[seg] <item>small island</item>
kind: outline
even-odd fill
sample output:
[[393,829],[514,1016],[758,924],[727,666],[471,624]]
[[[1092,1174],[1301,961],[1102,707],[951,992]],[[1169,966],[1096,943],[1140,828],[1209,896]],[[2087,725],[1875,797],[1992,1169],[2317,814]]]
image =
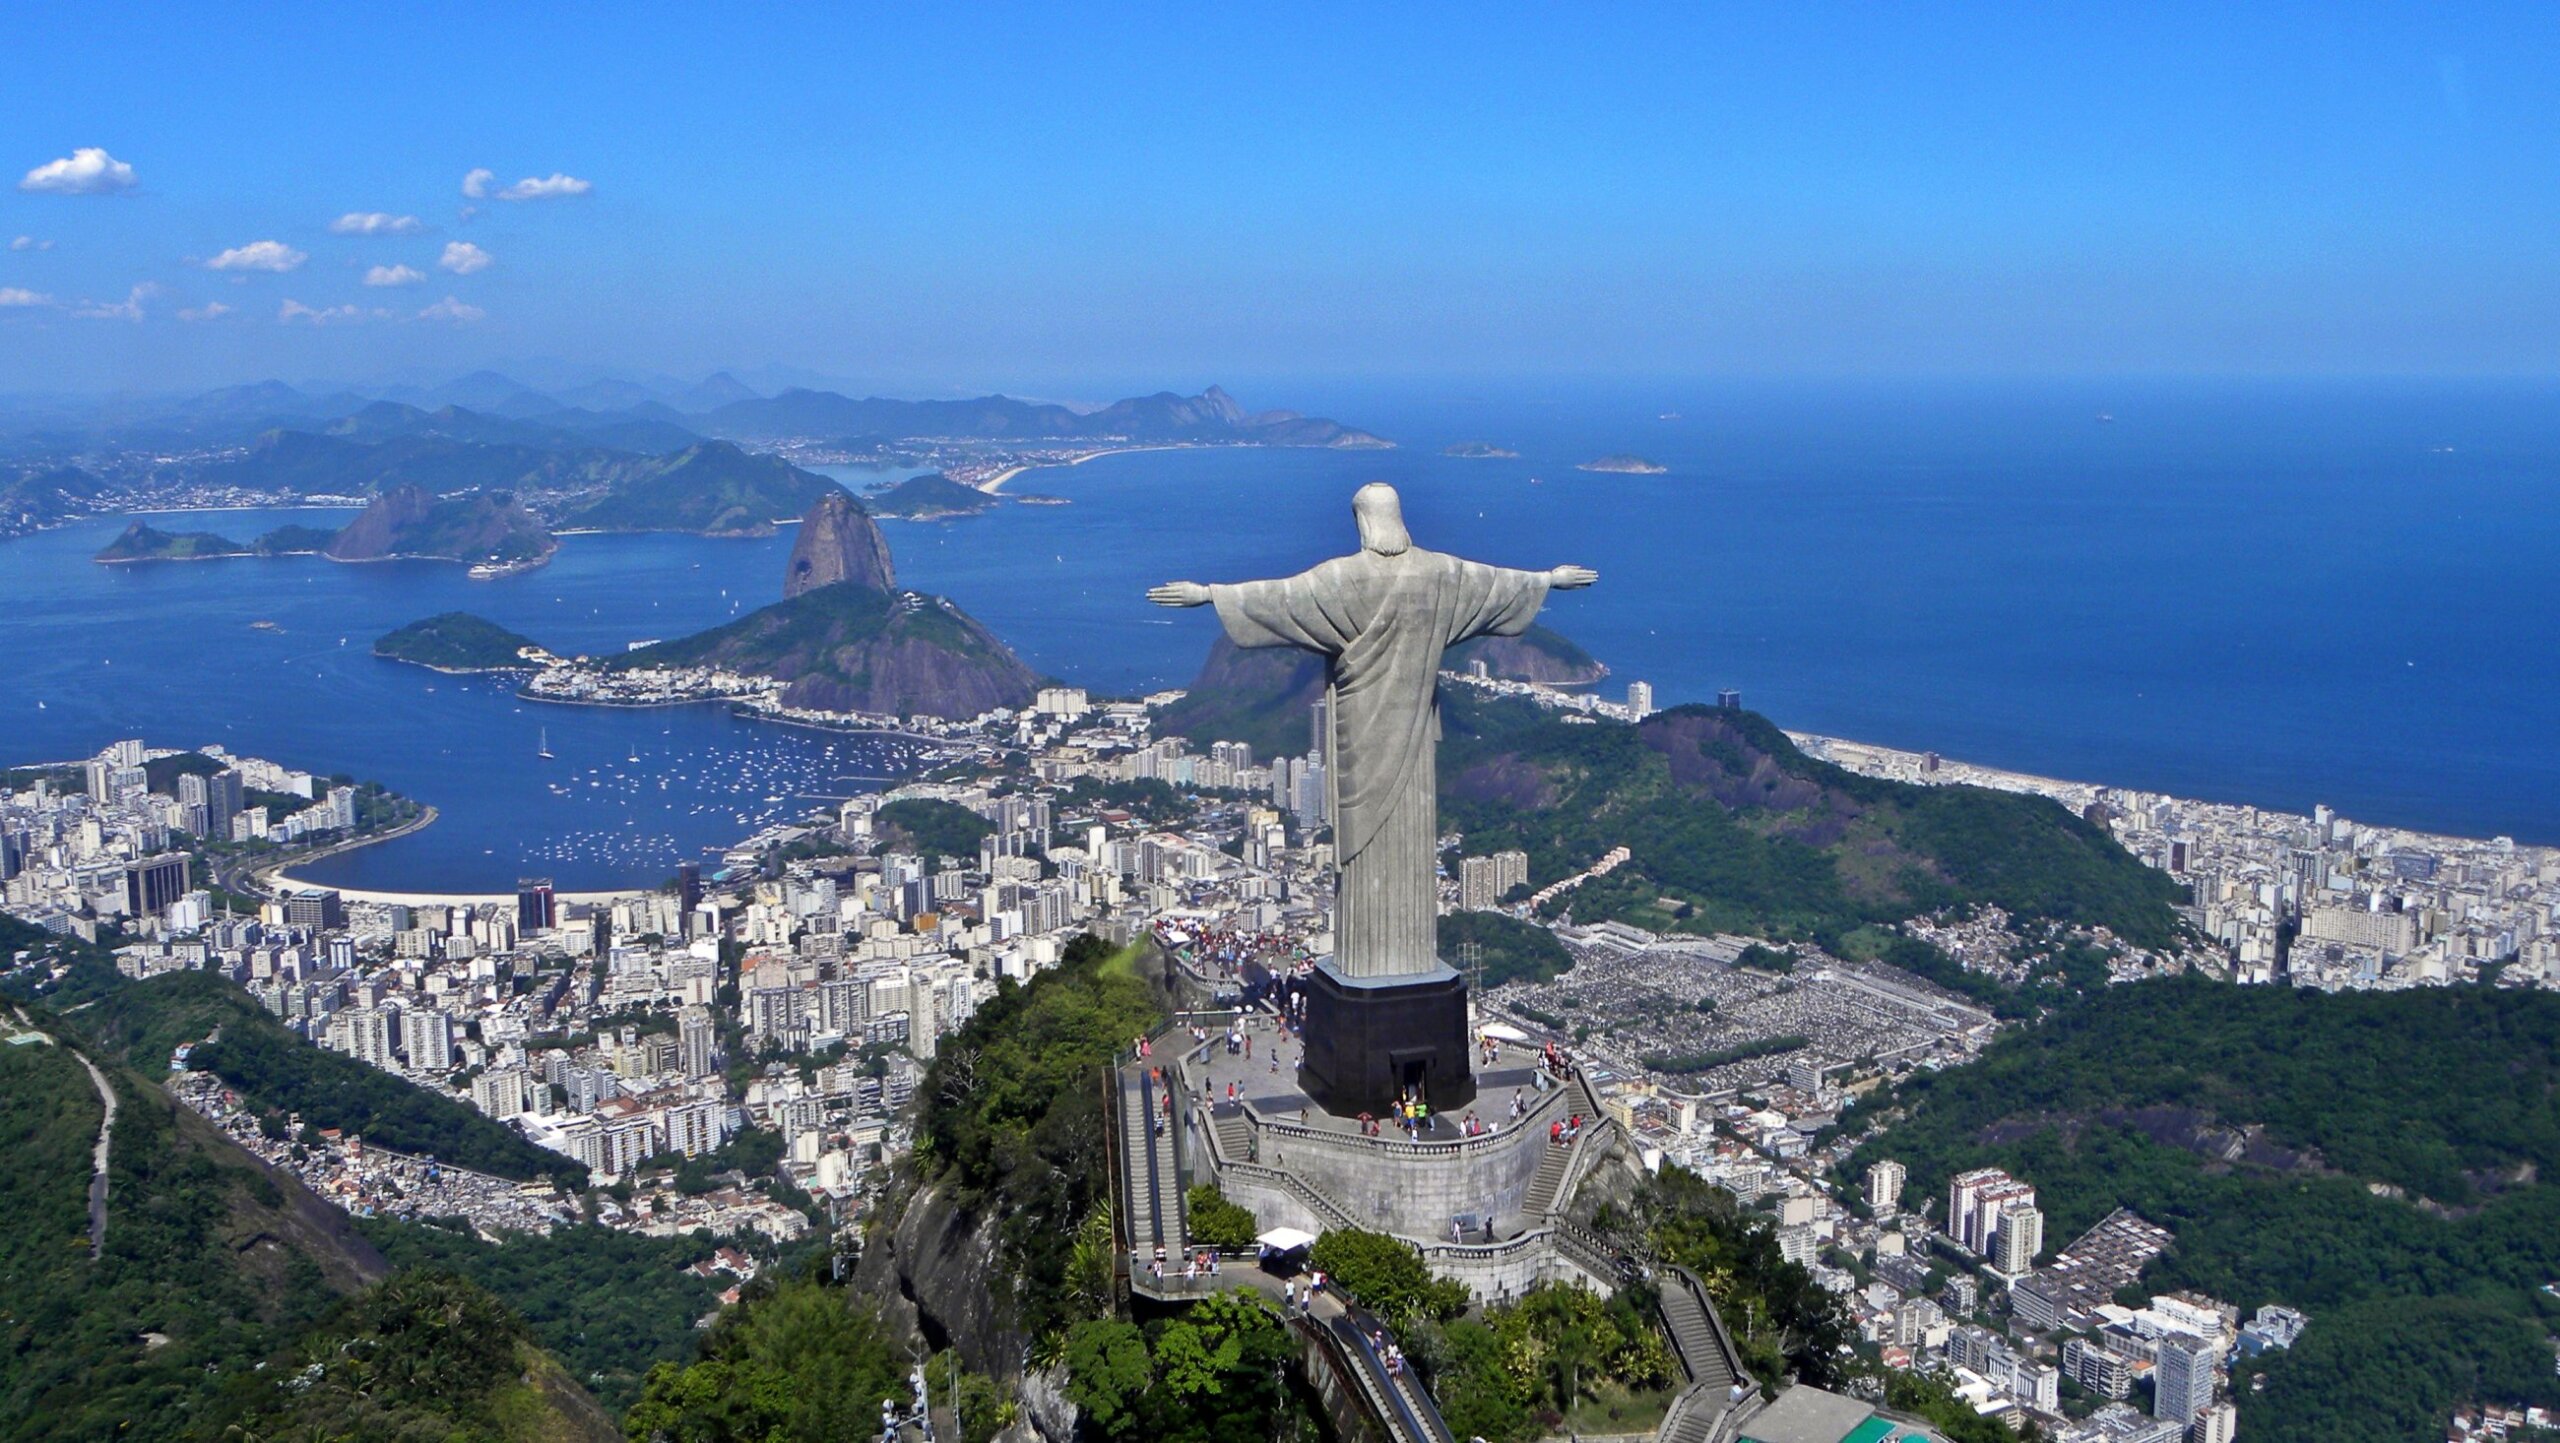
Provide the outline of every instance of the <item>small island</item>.
[[500,565],[546,562],[558,548],[556,540],[513,494],[506,492],[471,492],[442,498],[417,485],[401,485],[384,492],[330,541],[325,554],[333,560],[351,562],[414,558]]
[[1578,465],[1576,469],[1587,472],[1652,475],[1666,474],[1670,468],[1640,456],[1621,453],[1606,456]]
[[1492,443],[1483,441],[1471,441],[1453,444],[1443,448],[1442,454],[1448,457],[1466,459],[1515,459],[1519,453]]
[[291,525],[277,528],[246,544],[208,531],[165,532],[138,519],[92,558],[100,564],[125,564],[149,561],[182,561],[232,557],[316,554],[328,545],[336,533],[325,529]]
[[375,655],[451,673],[535,670],[555,660],[534,641],[469,612],[450,612],[410,623],[376,640],[372,648]]
[[863,508],[875,517],[913,521],[931,521],[976,515],[998,504],[998,498],[937,472],[909,478],[863,497]]

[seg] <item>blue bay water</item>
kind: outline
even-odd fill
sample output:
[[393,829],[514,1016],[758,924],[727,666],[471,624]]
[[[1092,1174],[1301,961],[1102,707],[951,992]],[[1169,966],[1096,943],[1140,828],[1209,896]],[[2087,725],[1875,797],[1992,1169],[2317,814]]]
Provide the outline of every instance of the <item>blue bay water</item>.
[[[1547,620],[1670,704],[1732,688],[1784,725],[2074,777],[2447,831],[2560,842],[2560,445],[2551,390],[2492,385],[1746,386],[1689,384],[1512,394],[1404,389],[1301,397],[1403,444],[1389,452],[1214,450],[1134,453],[1024,474],[1008,489],[1068,499],[939,524],[886,523],[903,583],[954,596],[1045,673],[1108,692],[1187,682],[1215,631],[1206,612],[1163,613],[1139,599],[1152,581],[1277,575],[1350,548],[1349,491],[1371,478],[1397,483],[1421,543],[1516,565],[1591,564],[1601,585],[1553,600]],[[440,676],[364,654],[380,632],[438,610],[471,609],[563,650],[603,650],[704,627],[774,598],[790,538],[570,537],[547,569],[489,584],[429,562],[340,567],[311,557],[105,568],[85,560],[120,524],[100,522],[0,544],[0,760],[73,757],[127,734],[170,745],[215,741],[303,766],[375,776],[444,809],[435,828],[325,864],[343,884],[497,890],[529,870],[581,887],[636,882],[880,769],[849,743],[689,708],[633,713],[525,704],[495,683]],[[1584,473],[1575,463],[1623,451],[1666,464],[1662,477]],[[1476,439],[1519,450],[1511,460],[1448,459],[1440,447]],[[282,518],[212,515],[195,524],[250,535]],[[560,761],[532,758],[543,725]]]

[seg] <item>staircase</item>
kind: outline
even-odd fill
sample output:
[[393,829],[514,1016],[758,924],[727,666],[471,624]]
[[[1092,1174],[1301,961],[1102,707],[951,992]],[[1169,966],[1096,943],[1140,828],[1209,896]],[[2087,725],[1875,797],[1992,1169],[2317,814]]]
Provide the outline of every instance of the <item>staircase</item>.
[[1239,1109],[1231,1109],[1216,1115],[1213,1126],[1220,1152],[1227,1159],[1233,1161],[1252,1161],[1253,1138],[1251,1125]]
[[1158,1135],[1153,1123],[1162,1116],[1162,1106],[1152,1080],[1144,1067],[1130,1067],[1121,1072],[1121,1115],[1127,1182],[1124,1204],[1131,1246],[1145,1253],[1162,1246],[1170,1260],[1178,1258],[1185,1246],[1180,1178],[1171,1126]]
[[1522,1211],[1532,1220],[1543,1219],[1554,1209],[1559,1200],[1559,1193],[1572,1163],[1572,1147],[1550,1144],[1546,1149],[1524,1193]]
[[1727,1411],[1732,1388],[1740,1378],[1738,1363],[1728,1336],[1696,1278],[1685,1269],[1665,1268],[1658,1275],[1661,1320],[1690,1384],[1675,1401],[1656,1437],[1659,1443],[1707,1443]]

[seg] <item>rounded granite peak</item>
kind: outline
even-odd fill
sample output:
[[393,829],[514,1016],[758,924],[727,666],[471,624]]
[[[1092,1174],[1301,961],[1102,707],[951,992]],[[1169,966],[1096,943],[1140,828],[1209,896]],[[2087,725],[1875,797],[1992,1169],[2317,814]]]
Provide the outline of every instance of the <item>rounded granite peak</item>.
[[849,581],[882,593],[895,590],[894,569],[888,543],[875,522],[849,494],[838,488],[821,497],[804,517],[786,570],[785,600],[825,586]]

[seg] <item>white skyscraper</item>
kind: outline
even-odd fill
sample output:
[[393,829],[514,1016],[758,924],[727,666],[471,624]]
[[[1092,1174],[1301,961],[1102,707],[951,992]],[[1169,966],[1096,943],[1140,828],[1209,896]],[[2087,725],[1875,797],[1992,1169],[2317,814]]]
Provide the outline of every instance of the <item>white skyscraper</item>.
[[1633,721],[1642,721],[1654,712],[1653,690],[1648,682],[1638,680],[1628,683],[1627,704]]
[[2033,1203],[2012,1202],[2002,1208],[1991,1241],[1991,1254],[1994,1268],[2003,1274],[2018,1276],[2030,1271],[2043,1245],[2043,1215]]
[[1880,1219],[1893,1216],[1898,1212],[1900,1196],[1907,1174],[1903,1165],[1891,1160],[1880,1160],[1870,1168],[1866,1178],[1866,1200],[1871,1214]]
[[446,1013],[432,1008],[413,1008],[402,1015],[403,1048],[411,1071],[434,1072],[450,1071],[453,1065],[450,1020]]
[[2210,1341],[2184,1334],[2173,1334],[2160,1340],[2156,1361],[2154,1417],[2166,1421],[2187,1425],[2211,1409],[2216,1391],[2217,1347]]

